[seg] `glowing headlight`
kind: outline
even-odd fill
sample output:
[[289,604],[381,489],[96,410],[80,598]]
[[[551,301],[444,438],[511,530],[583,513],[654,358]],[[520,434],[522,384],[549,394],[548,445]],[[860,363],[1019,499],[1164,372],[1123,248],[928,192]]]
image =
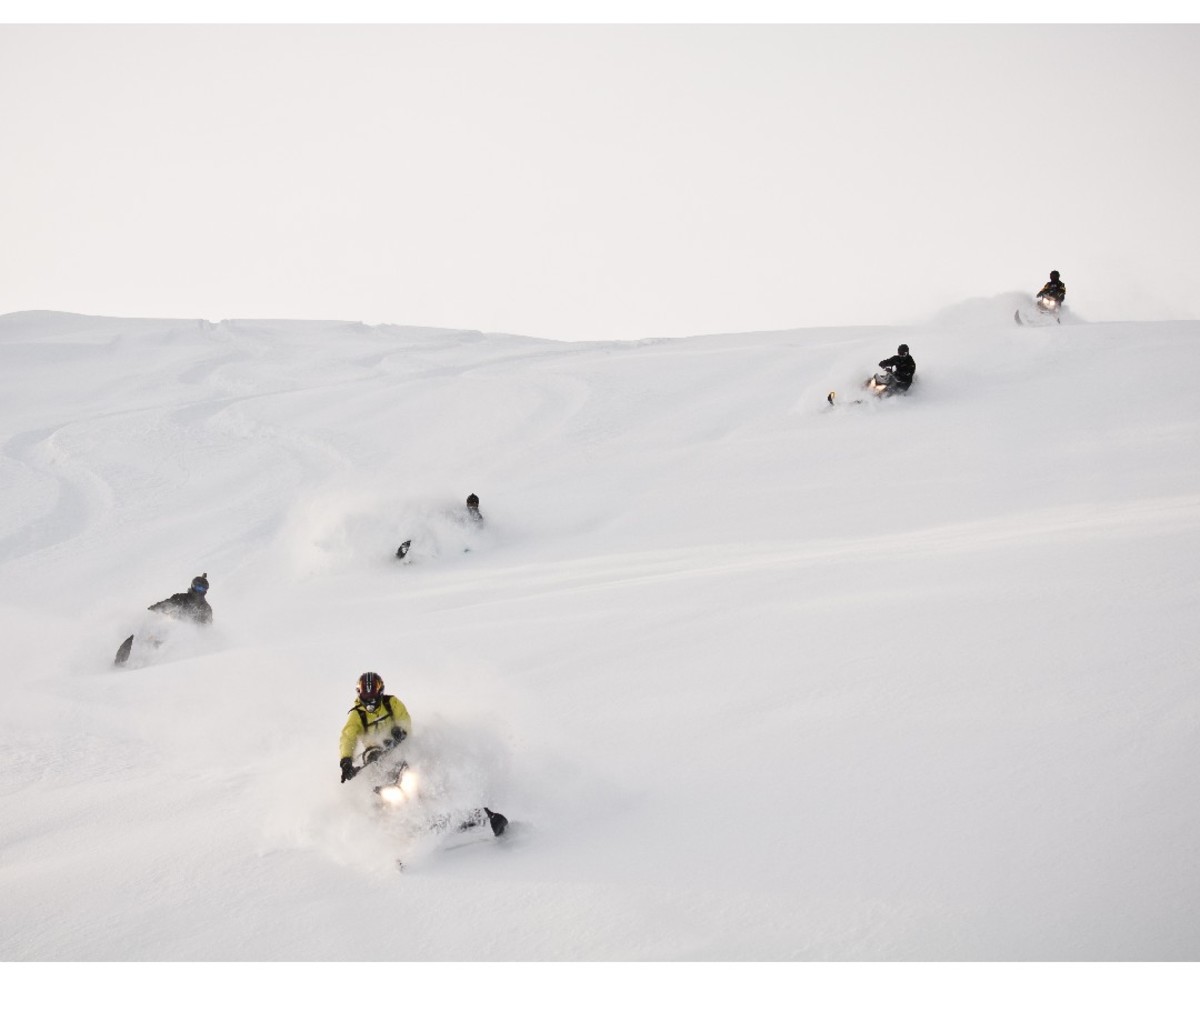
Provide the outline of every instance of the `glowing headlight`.
[[379,788],[379,794],[382,800],[389,804],[395,805],[407,801],[408,796],[400,786],[392,785]]
[[418,785],[417,776],[410,770],[405,772],[396,784],[384,786],[378,789],[381,799],[390,805],[397,805],[405,803],[416,796]]

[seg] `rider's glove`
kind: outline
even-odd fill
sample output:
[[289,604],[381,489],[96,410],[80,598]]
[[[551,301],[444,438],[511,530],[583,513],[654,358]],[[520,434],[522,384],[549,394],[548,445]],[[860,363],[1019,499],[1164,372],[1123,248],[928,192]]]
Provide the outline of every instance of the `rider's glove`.
[[340,760],[341,776],[341,784],[355,777],[356,772],[350,757],[345,757]]
[[390,733],[394,744],[399,744],[407,737],[407,733],[399,726],[393,726]]

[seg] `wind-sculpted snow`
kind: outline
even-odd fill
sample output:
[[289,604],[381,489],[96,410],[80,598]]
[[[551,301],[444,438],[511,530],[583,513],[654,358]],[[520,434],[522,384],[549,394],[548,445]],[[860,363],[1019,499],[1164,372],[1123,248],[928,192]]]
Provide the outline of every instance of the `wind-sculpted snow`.
[[[1012,295],[966,301],[925,324],[584,344],[460,331],[330,322],[110,320],[41,312],[0,316],[0,615],[7,664],[0,687],[0,957],[11,960],[1190,960],[1200,955],[1200,781],[1196,774],[1200,407],[1187,372],[1200,332],[1197,323],[1087,323],[1082,315],[1040,330],[1015,326]],[[380,819],[367,781],[339,782],[337,739],[360,672],[378,671],[414,717],[406,754],[426,778],[428,819],[490,805],[513,820],[510,835],[449,847],[417,816]],[[908,397],[830,408],[828,390],[849,396],[902,341],[918,361],[917,381]],[[207,571],[215,623],[204,631],[146,610]],[[142,643],[125,669],[110,666],[122,638],[158,627],[162,644]],[[465,516],[466,494],[479,494],[482,529]]]

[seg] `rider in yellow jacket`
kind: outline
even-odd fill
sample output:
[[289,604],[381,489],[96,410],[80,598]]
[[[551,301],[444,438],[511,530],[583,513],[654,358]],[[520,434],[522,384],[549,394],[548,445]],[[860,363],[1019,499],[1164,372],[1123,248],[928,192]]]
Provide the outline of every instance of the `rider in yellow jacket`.
[[342,783],[354,777],[358,770],[353,764],[353,757],[359,742],[364,746],[364,762],[374,750],[384,751],[397,745],[406,738],[412,727],[410,716],[405,706],[397,697],[385,694],[383,679],[376,672],[365,672],[358,680],[356,702],[349,712],[340,737],[339,752]]

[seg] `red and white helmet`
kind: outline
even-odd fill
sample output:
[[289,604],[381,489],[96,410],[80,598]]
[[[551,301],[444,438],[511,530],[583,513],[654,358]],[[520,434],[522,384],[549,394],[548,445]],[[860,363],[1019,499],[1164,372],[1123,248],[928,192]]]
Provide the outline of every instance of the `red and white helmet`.
[[371,705],[379,702],[384,690],[384,683],[382,677],[374,672],[364,672],[358,680],[357,687],[358,698],[365,704]]

